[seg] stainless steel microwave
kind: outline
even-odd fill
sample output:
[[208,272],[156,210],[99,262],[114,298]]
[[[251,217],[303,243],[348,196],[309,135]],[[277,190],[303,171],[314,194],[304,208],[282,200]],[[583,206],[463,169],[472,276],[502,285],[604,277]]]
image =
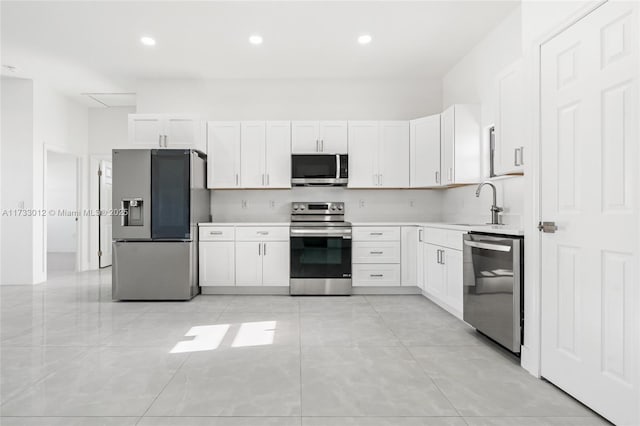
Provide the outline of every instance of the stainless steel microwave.
[[348,182],[348,154],[292,154],[292,186],[346,186]]

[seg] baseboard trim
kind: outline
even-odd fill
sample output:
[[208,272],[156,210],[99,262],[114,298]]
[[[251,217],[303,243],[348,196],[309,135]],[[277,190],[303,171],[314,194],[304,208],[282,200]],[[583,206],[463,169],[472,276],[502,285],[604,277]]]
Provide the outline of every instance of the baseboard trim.
[[241,287],[231,286],[207,286],[205,287],[201,287],[201,294],[206,295],[289,295],[289,286],[246,286]]

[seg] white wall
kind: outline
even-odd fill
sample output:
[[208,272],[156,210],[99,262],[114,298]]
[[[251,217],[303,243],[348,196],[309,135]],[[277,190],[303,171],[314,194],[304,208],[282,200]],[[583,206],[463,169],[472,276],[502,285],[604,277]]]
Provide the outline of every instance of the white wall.
[[371,119],[409,119],[439,112],[442,106],[441,83],[439,79],[427,81],[413,80],[322,79],[314,80],[287,80],[269,79],[259,80],[234,79],[230,80],[140,80],[137,85],[137,113],[189,113],[202,114],[209,120],[261,120],[350,119],[354,120]]
[[[443,109],[455,103],[472,103],[481,105],[481,126],[483,130],[483,175],[488,176],[489,165],[488,128],[495,123],[495,92],[494,79],[503,68],[519,59],[522,55],[522,30],[521,11],[519,7],[482,40],[443,77]],[[490,188],[485,188],[479,199],[475,197],[475,186],[450,189],[444,192],[443,201],[443,213],[446,220],[469,223],[483,223],[490,220],[489,210],[491,203]],[[517,226],[522,226],[523,202],[523,177],[515,177],[495,182],[498,192],[498,204],[506,209],[503,216],[504,223]]]
[[[77,180],[76,171],[76,157],[51,151],[47,155],[47,166],[46,187],[47,209],[70,211],[77,210],[76,184]],[[47,215],[47,252],[55,252],[76,253],[77,235],[75,216],[56,215]]]
[[137,112],[135,107],[113,107],[111,108],[89,108],[88,113],[88,150],[90,155],[104,155],[111,156],[111,150],[119,146],[121,147],[127,144],[128,135],[127,132],[127,122],[128,114]]
[[[33,82],[29,80],[2,77],[1,82],[1,129],[0,146],[1,155],[0,176],[1,209],[33,208]],[[8,216],[2,215],[1,219],[2,227],[0,258],[1,271],[0,284],[33,284],[32,242],[35,218]]]
[[305,188],[286,190],[234,190],[212,191],[211,210],[214,221],[262,222],[267,221],[289,221],[290,213],[290,202],[295,201],[342,201],[346,203],[345,208],[346,220],[354,222],[363,221],[439,221],[441,217],[441,199],[443,191],[435,190],[356,190],[341,188]]

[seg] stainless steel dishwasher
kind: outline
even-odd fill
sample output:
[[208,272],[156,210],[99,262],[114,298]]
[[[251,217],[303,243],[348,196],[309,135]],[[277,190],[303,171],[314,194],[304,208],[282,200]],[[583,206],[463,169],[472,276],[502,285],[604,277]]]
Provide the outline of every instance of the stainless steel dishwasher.
[[523,337],[524,306],[523,301],[523,238],[511,236],[469,232],[464,235],[463,262],[464,299],[463,310],[464,320],[478,331],[513,352],[519,355]]

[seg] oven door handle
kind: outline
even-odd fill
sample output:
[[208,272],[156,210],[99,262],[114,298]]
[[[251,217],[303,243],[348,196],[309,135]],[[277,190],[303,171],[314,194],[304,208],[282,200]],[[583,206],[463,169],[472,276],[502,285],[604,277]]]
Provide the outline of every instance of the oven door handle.
[[290,233],[290,237],[341,237],[344,239],[351,239],[351,230],[346,231],[331,231],[323,230],[303,229],[299,229],[291,228]]
[[504,252],[511,252],[511,246],[494,244],[472,241],[464,240],[464,244],[471,247],[476,248]]

